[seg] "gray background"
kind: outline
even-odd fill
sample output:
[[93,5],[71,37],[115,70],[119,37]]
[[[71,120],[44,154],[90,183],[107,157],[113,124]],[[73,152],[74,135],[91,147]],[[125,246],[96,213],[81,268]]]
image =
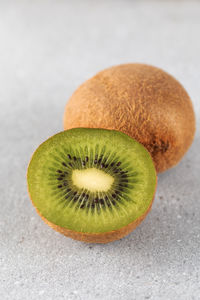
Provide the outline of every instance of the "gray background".
[[[0,1],[0,197],[0,299],[160,299],[200,299],[200,157],[200,129],[199,125],[200,107],[200,2],[186,1],[103,1],[71,1],[63,0],[49,1],[40,0],[36,1]],[[161,67],[176,77],[183,84],[193,100],[197,121],[197,128],[195,140],[188,153],[177,167],[159,176],[157,193],[152,211],[141,225],[133,233],[121,240],[106,245],[86,244],[69,239],[55,232],[42,222],[32,206],[27,194],[26,181],[26,168],[32,153],[38,145],[50,136],[62,130],[62,120],[64,108],[67,100],[78,85],[98,71],[109,66],[126,62],[143,62]]]

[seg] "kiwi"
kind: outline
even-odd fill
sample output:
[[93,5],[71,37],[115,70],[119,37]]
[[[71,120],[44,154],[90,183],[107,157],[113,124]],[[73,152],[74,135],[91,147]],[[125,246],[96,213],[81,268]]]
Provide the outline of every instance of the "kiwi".
[[126,64],[109,68],[101,72],[81,85],[74,93],[67,104],[64,115],[64,129],[79,127],[114,129],[124,132],[144,145],[150,153],[154,161],[157,172],[162,172],[176,165],[181,159],[191,144],[194,136],[195,128],[195,120],[194,113],[191,101],[187,93],[181,84],[171,76],[162,70],[155,67],[142,64]]
[[58,133],[40,145],[33,155],[28,168],[27,177],[29,194],[33,204],[39,214],[46,223],[56,230],[72,238],[87,242],[104,243],[119,239],[130,232],[145,218],[151,207],[156,187],[156,173],[154,165],[150,155],[146,149],[136,141],[125,134],[115,131],[100,129],[77,128]]

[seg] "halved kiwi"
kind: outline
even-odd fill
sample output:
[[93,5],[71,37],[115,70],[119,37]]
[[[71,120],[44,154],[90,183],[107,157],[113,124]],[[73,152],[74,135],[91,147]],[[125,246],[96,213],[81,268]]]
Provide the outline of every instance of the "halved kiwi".
[[136,141],[125,134],[114,130],[80,128],[76,128],[58,133],[40,145],[33,155],[28,168],[27,178],[28,182],[28,188],[31,199],[39,214],[48,224],[56,230],[72,238],[88,242],[104,243],[119,239],[130,232],[144,219],[151,207],[156,187],[156,173],[153,162],[150,155],[146,149]]

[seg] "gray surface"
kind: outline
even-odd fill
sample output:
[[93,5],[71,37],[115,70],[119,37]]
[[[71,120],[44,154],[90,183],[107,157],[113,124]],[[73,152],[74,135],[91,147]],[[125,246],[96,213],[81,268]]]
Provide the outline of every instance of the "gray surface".
[[[154,2],[128,1],[45,1],[0,1],[0,8],[0,175],[0,299],[131,299],[200,299],[200,175],[200,132],[199,128],[200,106],[199,96],[200,92],[199,80],[200,72],[200,2],[164,1]],[[62,130],[62,117],[65,104],[70,95],[78,85],[101,69],[116,64],[133,61],[149,63],[163,68],[178,78],[187,89],[193,101],[197,118],[197,130],[195,140],[190,150],[177,167],[159,176],[156,198],[151,212],[141,226],[126,238],[106,245],[89,245],[69,239],[55,232],[43,223],[37,215],[28,198],[26,187],[26,168],[32,152],[43,141],[51,135]]]

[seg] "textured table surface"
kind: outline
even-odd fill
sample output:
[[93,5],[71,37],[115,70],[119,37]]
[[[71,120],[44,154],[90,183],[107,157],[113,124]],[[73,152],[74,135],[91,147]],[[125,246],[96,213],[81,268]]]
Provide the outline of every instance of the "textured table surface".
[[[61,1],[27,1],[0,1],[0,193],[0,299],[18,300],[29,299],[154,299],[200,299],[200,129],[199,125],[200,111],[200,2],[186,1],[112,1]],[[158,187],[152,211],[145,220],[133,233],[121,240],[106,245],[86,244],[69,239],[55,232],[42,222],[32,206],[27,194],[26,181],[26,170],[31,154],[40,143],[55,133],[62,130],[62,117],[66,101],[79,84],[103,68],[126,62],[142,62],[152,64],[164,69],[176,77],[185,87],[193,100],[197,121],[197,128],[195,140],[188,153],[177,167],[159,176]]]

